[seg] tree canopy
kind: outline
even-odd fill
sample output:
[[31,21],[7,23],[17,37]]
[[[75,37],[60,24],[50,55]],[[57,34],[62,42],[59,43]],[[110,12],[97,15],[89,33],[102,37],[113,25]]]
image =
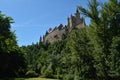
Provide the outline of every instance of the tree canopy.
[[23,53],[17,44],[15,33],[12,31],[11,30],[11,23],[13,23],[13,22],[12,18],[5,15],[0,12],[0,77],[13,77],[17,76],[18,78],[18,76],[23,74],[24,73],[24,69],[26,66],[25,59],[23,55]]
[[0,13],[0,77],[17,77],[21,76],[30,77],[38,77],[38,76],[42,77],[55,78],[65,80],[119,80],[120,78],[120,47],[120,4],[119,0],[109,0],[108,2],[102,3],[98,2],[98,0],[92,0],[88,2],[88,9],[86,9],[81,6],[78,7],[80,13],[90,18],[90,25],[87,27],[79,29],[74,29],[61,40],[56,42],[52,44],[51,43],[43,42],[41,36],[39,42],[30,45],[19,47],[16,40],[16,36],[14,32],[12,31],[11,30],[11,23],[13,22],[12,18],[9,17]]

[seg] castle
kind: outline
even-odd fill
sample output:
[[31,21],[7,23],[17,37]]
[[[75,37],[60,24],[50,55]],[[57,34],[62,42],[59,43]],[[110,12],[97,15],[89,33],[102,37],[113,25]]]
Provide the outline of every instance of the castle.
[[68,18],[68,24],[64,26],[61,24],[57,27],[53,29],[50,28],[48,32],[47,32],[43,38],[43,41],[46,42],[53,43],[59,40],[62,40],[63,38],[63,36],[67,35],[74,29],[78,29],[86,27],[85,26],[85,22],[84,18],[80,18],[80,14],[78,10],[76,10],[76,14],[75,12],[74,17],[72,14],[70,18]]

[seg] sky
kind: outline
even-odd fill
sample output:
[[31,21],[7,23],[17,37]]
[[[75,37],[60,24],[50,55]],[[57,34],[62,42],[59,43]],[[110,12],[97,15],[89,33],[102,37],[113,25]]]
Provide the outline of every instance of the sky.
[[[13,32],[15,29],[15,33],[17,37],[18,45],[20,46],[25,45],[29,45],[33,43],[35,43],[39,41],[40,36],[43,36],[45,33],[49,28],[53,28],[59,25],[60,24],[67,25],[67,19],[71,14],[75,15],[74,14],[76,11],[77,6],[81,5],[82,6],[86,8],[87,8],[87,1],[89,0],[0,0],[0,11],[2,11],[2,13],[7,15],[8,16],[12,17],[14,22],[11,26]],[[86,24],[89,24],[89,20],[87,18],[86,20]]]

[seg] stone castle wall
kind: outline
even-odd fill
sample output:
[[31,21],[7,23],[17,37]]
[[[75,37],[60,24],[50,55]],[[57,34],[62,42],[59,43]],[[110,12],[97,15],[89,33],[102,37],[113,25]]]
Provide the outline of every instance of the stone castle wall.
[[68,25],[66,27],[62,25],[58,26],[57,28],[50,31],[49,32],[46,36],[45,34],[44,40],[42,41],[47,42],[53,43],[59,40],[62,40],[63,35],[68,35],[65,33],[69,32],[70,33],[73,29],[78,28],[76,29],[84,28],[85,27],[85,23],[84,18],[80,18],[80,13],[78,11],[78,9],[73,17],[72,14],[70,18],[68,18]]
[[57,29],[51,32],[47,35],[46,34],[45,41],[46,42],[54,43],[52,42],[54,42],[62,39],[62,35],[65,34],[65,29],[60,29],[62,30]]

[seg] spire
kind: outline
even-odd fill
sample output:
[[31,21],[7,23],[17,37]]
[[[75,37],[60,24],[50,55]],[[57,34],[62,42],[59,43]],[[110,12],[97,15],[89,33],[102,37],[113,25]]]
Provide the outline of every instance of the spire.
[[78,7],[76,10],[76,13],[79,13]]
[[72,13],[71,16],[72,17],[73,17]]
[[75,16],[78,18],[80,18],[80,15],[78,7],[76,10]]

